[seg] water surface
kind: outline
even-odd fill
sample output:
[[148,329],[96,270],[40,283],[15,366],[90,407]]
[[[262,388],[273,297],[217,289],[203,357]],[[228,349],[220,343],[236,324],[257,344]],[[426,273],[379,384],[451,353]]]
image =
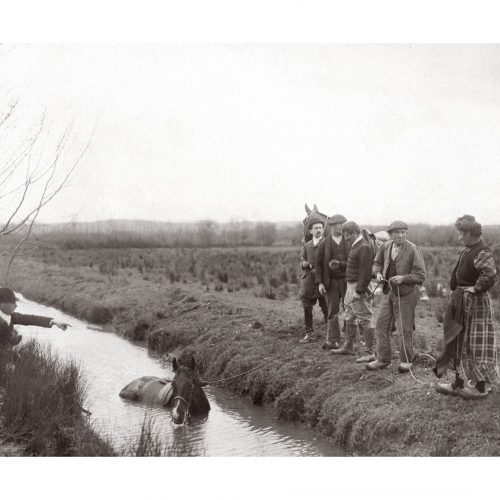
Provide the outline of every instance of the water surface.
[[16,327],[24,339],[35,338],[43,345],[50,345],[61,357],[74,359],[81,367],[88,384],[86,407],[92,414],[90,418],[96,429],[103,436],[109,438],[116,450],[126,450],[132,442],[136,442],[145,420],[152,419],[154,428],[170,454],[192,456],[341,456],[342,451],[317,439],[312,432],[294,425],[276,423],[263,408],[257,407],[248,402],[229,396],[219,389],[205,388],[211,407],[208,417],[195,419],[188,425],[176,426],[171,420],[171,414],[168,409],[147,407],[141,404],[122,400],[118,395],[121,389],[133,379],[146,375],[174,377],[170,366],[162,366],[159,360],[149,355],[146,348],[134,344],[110,332],[97,331],[89,324],[54,309],[22,298],[17,305],[20,313],[44,315],[70,323],[73,327],[64,332],[54,326],[50,329],[27,326]]

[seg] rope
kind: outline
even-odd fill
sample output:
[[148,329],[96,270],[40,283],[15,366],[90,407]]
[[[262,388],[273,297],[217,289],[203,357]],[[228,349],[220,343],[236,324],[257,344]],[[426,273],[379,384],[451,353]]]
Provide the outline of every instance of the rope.
[[[398,309],[400,324],[400,333],[402,340],[403,347],[405,358],[408,362],[408,357],[407,350],[405,342],[402,317],[401,310],[401,302],[399,286],[397,286],[398,305]],[[409,372],[412,378],[418,383],[422,385],[427,386],[427,385],[432,386],[432,384],[427,383],[423,382],[416,378],[411,367],[411,363],[413,360],[413,358],[409,364]],[[427,356],[432,358],[432,356],[428,355]]]
[[[259,365],[250,369],[232,376],[216,380],[209,381],[201,380],[202,385],[213,385],[219,383],[225,382],[244,376],[263,367],[280,358],[291,352],[301,346],[306,345],[304,344],[298,343],[290,348]],[[353,301],[348,304],[344,305],[342,309],[331,319],[335,319],[349,307],[350,307]],[[380,282],[371,293],[367,291],[368,295],[373,295],[377,289],[381,284]],[[320,331],[328,326],[328,324],[321,326],[318,331]]]
[[[290,348],[262,363],[257,366],[232,376],[215,380],[205,381],[207,380],[201,380],[202,385],[213,385],[225,382],[239,378],[260,369],[274,361],[281,358],[305,344],[297,343]],[[398,297],[400,328],[400,333],[402,337],[403,348],[407,359],[408,359],[407,354],[403,331],[403,325],[401,311],[401,305],[399,288],[398,286],[397,293]],[[329,320],[331,321],[347,310],[355,300],[354,300],[349,303],[344,305],[342,309],[334,316]],[[409,371],[413,379],[418,383],[422,385],[432,385],[421,381],[416,378],[410,366]],[[374,296],[375,292],[382,283],[388,280],[384,280],[379,282],[372,292],[368,291],[367,294]],[[318,331],[320,331],[328,326],[326,323],[325,325],[321,326]],[[434,360],[434,358],[428,354],[421,354],[429,357]]]
[[299,344],[295,344],[290,348],[259,365],[255,367],[235,375],[228,377],[216,380],[211,381],[207,381],[201,380],[202,385],[211,385],[232,380],[241,377],[259,369],[267,365],[273,361],[282,357],[296,349],[304,344],[297,343]]

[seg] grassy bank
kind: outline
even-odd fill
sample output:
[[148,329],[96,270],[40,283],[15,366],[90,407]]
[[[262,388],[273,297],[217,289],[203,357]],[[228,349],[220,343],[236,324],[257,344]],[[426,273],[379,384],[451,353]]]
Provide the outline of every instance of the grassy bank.
[[1,423],[1,433],[8,441],[18,443],[23,455],[52,456],[113,456],[113,449],[108,443],[99,438],[88,422],[83,409],[85,390],[79,368],[73,363],[62,363],[50,350],[42,349],[35,341],[30,341],[21,347],[19,360],[13,366],[4,355],[0,360],[0,385],[2,392],[0,411]]
[[[496,387],[485,401],[473,402],[441,396],[432,388],[435,380],[426,357],[417,359],[414,373],[420,383],[406,375],[398,375],[396,365],[378,373],[368,372],[349,357],[335,357],[321,350],[319,342],[299,347],[285,357],[263,369],[226,384],[226,388],[249,398],[255,403],[273,407],[278,418],[304,423],[352,453],[367,455],[460,456],[500,454],[500,395]],[[32,260],[18,263],[12,279],[16,289],[30,298],[59,307],[82,318],[91,319],[94,310],[106,311],[106,317],[117,332],[133,340],[147,340],[151,348],[160,353],[169,353],[188,348],[194,352],[203,378],[210,380],[230,376],[248,369],[296,344],[302,333],[301,309],[296,299],[268,300],[243,290],[231,293],[215,291],[195,282],[157,283],[122,268],[113,276],[104,276],[97,270],[82,266],[67,268]],[[441,327],[437,322],[441,302],[418,305],[416,347],[418,352],[436,353]]]

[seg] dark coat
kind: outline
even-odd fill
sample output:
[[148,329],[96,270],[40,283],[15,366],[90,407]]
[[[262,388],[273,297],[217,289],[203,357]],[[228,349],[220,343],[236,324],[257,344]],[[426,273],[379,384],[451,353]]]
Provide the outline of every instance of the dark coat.
[[302,270],[302,276],[300,284],[299,296],[300,298],[315,299],[319,297],[318,285],[315,282],[315,270],[317,259],[318,250],[323,240],[315,247],[312,239],[304,244],[301,263],[307,262],[313,266],[312,268],[309,267]]
[[366,293],[371,280],[372,272],[373,257],[368,242],[363,238],[362,238],[351,247],[348,259],[346,271],[346,282],[357,282],[356,293],[361,294]]
[[[343,236],[339,244],[336,243],[330,234],[319,243],[315,273],[315,278],[316,284],[323,283],[326,289],[329,290],[330,281],[330,277],[340,280],[344,280],[347,261],[349,254],[350,246]],[[336,260],[340,261],[340,264],[335,271],[331,271],[329,264],[330,260]]]
[[9,339],[11,336],[15,325],[25,325],[38,326],[48,328],[52,327],[50,323],[52,318],[41,316],[23,314],[14,312],[11,316],[11,321],[9,325],[0,317],[0,347],[6,347],[9,343]]

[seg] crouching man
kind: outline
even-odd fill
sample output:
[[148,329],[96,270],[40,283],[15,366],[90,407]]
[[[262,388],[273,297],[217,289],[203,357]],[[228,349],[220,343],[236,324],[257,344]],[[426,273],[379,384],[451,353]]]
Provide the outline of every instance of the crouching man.
[[59,322],[49,317],[33,315],[27,315],[15,312],[17,305],[17,298],[12,290],[8,288],[0,288],[0,350],[5,350],[20,343],[22,336],[17,334],[13,325],[27,325],[38,326],[48,328],[55,326],[65,331],[69,325],[63,322]]
[[299,294],[304,311],[305,327],[305,337],[299,342],[304,343],[310,342],[314,339],[313,328],[313,306],[318,302],[323,314],[326,324],[328,317],[328,310],[325,298],[319,294],[318,286],[315,282],[315,273],[316,261],[319,245],[323,238],[324,228],[322,220],[318,218],[312,218],[309,224],[309,229],[312,239],[306,243],[303,248],[303,253],[301,261],[301,265],[303,272]]
[[354,344],[357,332],[357,321],[363,329],[365,336],[366,354],[355,361],[364,363],[375,360],[374,349],[375,333],[372,321],[372,312],[368,297],[368,288],[371,281],[373,258],[368,242],[361,235],[360,227],[355,222],[349,221],[343,225],[342,232],[345,239],[351,246],[347,261],[346,272],[347,289],[344,301],[347,307],[345,320],[347,327],[345,344],[339,349],[330,350],[331,354],[354,354]]

